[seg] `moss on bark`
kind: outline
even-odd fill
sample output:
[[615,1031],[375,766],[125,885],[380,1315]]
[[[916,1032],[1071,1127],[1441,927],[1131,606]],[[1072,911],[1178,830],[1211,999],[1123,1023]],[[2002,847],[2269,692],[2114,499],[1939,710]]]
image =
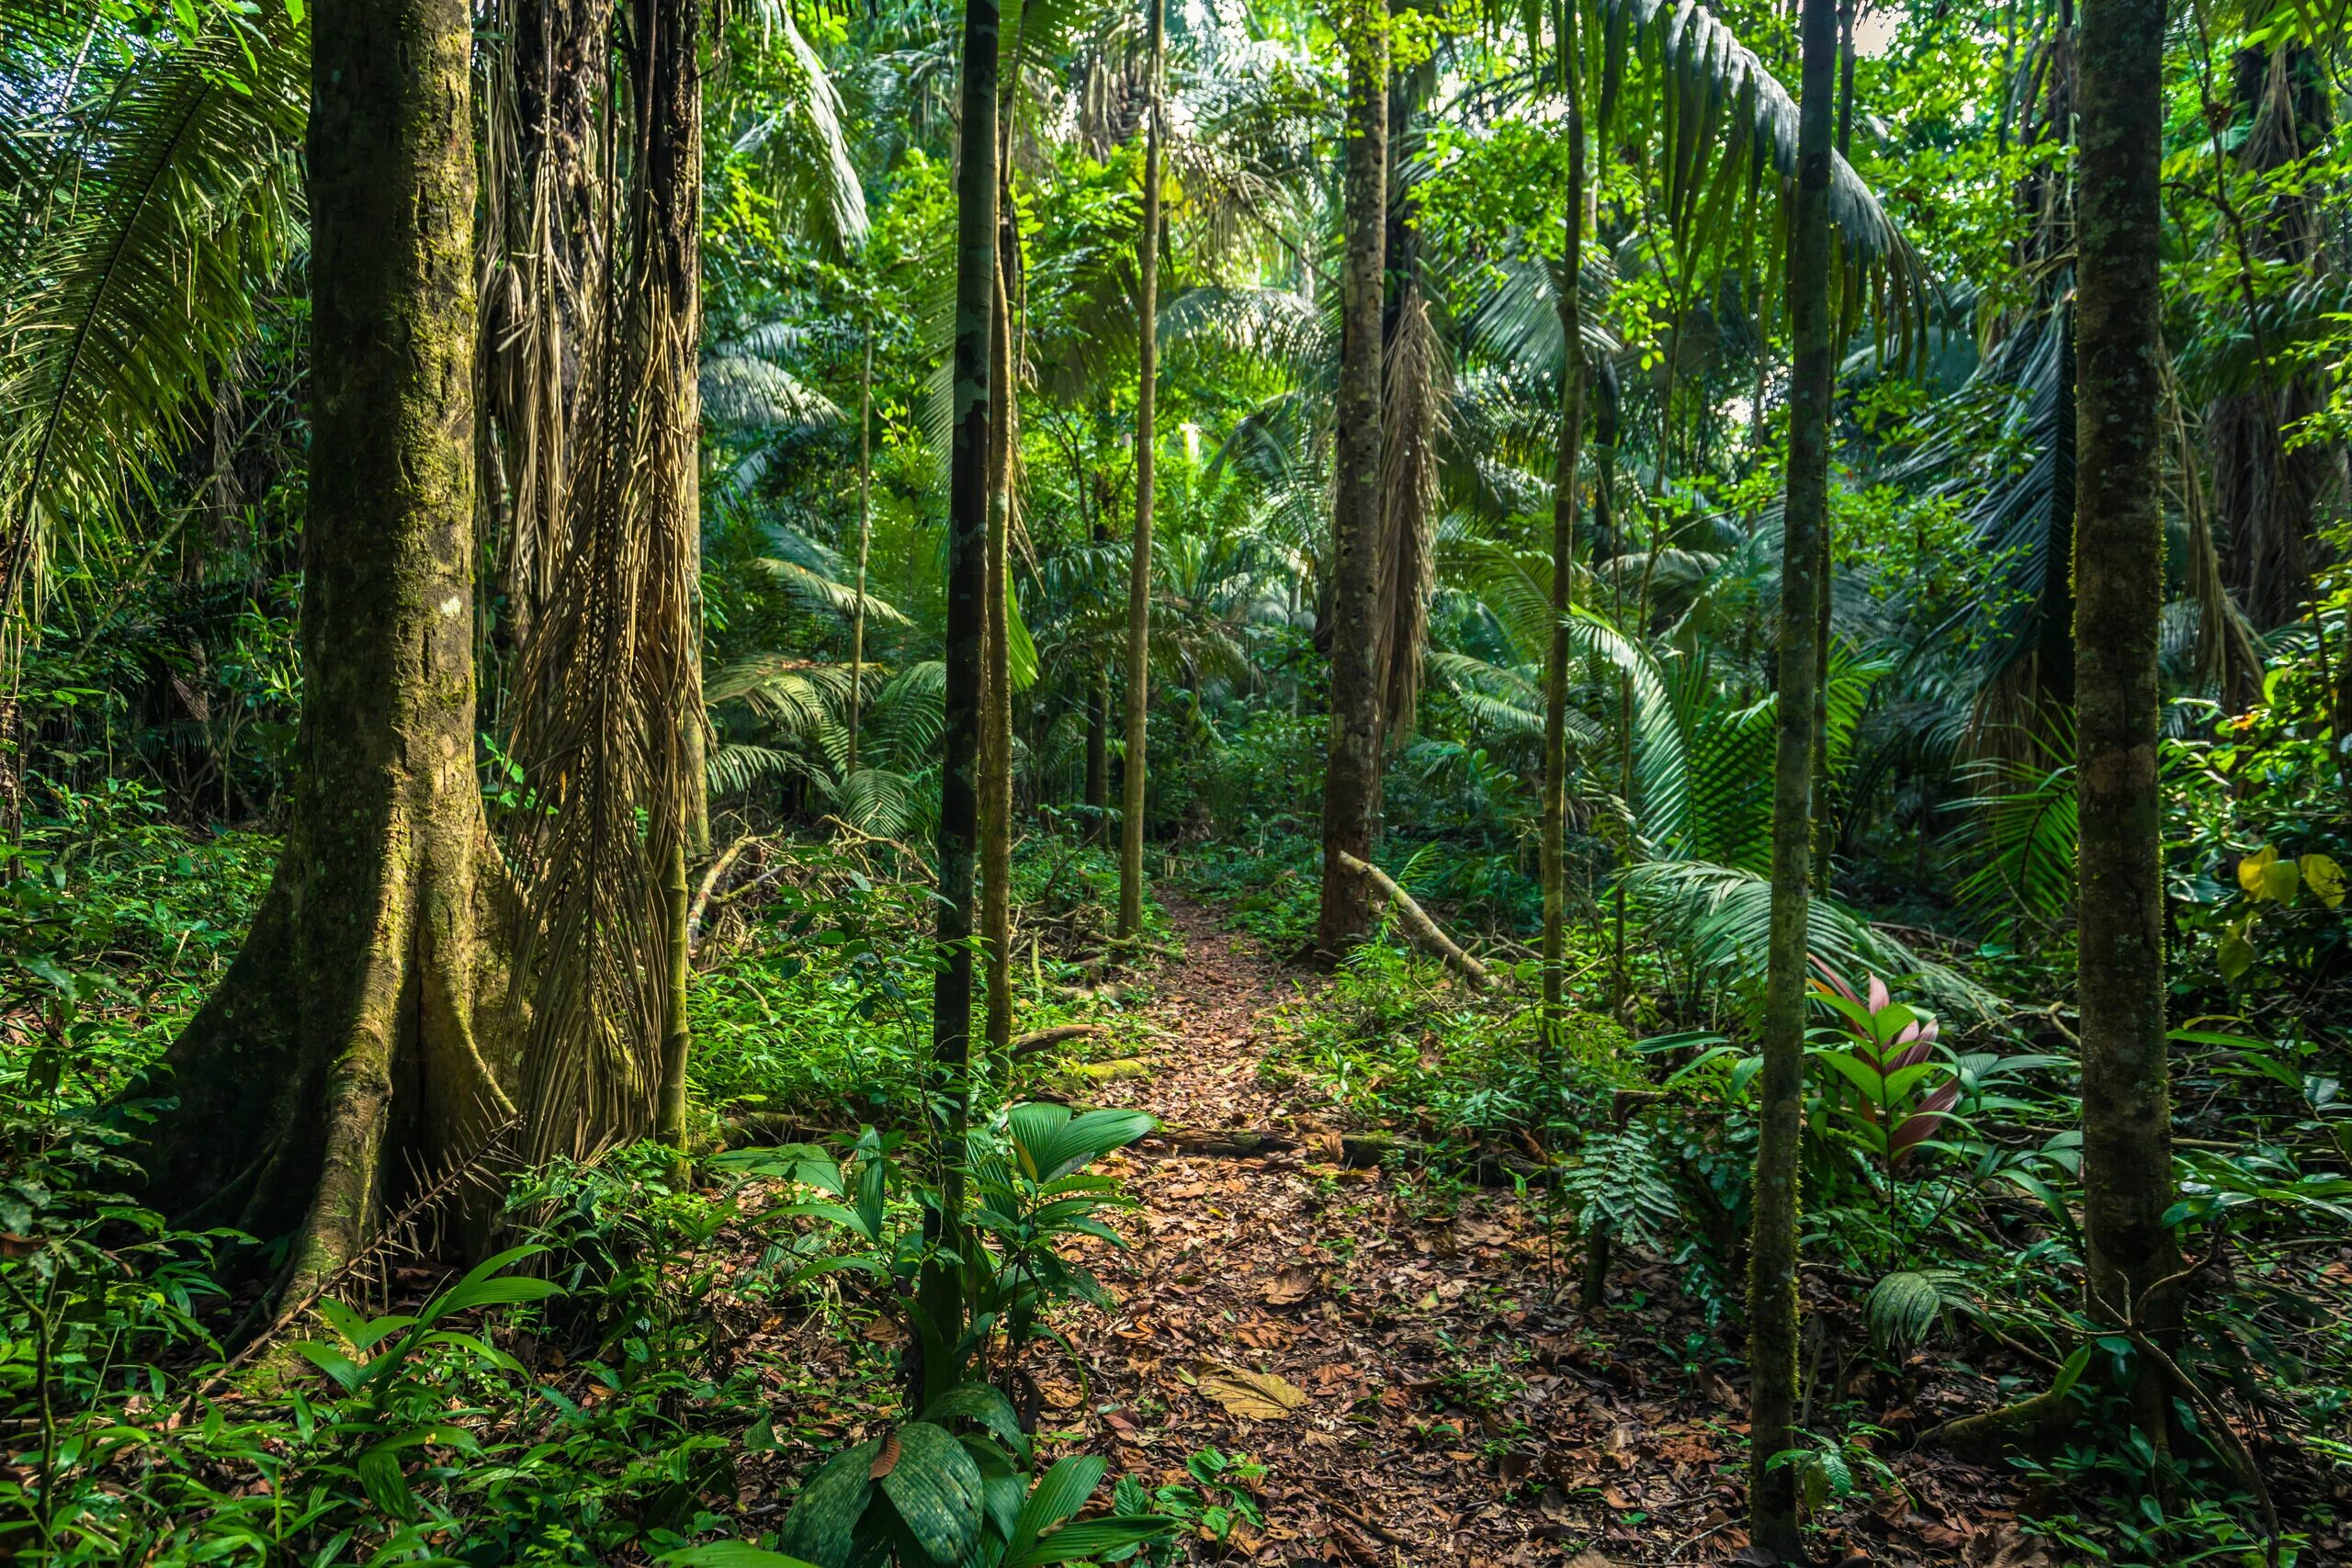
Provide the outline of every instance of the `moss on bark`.
[[269,1235],[295,1234],[288,1291],[305,1294],[366,1245],[378,1213],[408,1175],[472,1155],[510,1112],[503,974],[508,899],[483,820],[474,768],[473,205],[468,11],[462,0],[318,0],[313,21],[314,102],[309,141],[313,284],[313,438],[300,634],[306,686],[289,829],[271,887],[232,972],[164,1058],[178,1106],[158,1124],[148,1157],[152,1186],[165,1208]]

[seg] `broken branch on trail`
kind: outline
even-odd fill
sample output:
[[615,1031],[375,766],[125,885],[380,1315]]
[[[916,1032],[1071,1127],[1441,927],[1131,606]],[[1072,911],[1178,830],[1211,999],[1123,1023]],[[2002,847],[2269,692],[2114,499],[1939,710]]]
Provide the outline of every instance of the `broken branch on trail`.
[[1415,944],[1438,958],[1475,989],[1485,989],[1493,982],[1485,966],[1449,937],[1427,912],[1394,880],[1373,864],[1343,851],[1339,855],[1344,869],[1365,879],[1398,915],[1406,932]]

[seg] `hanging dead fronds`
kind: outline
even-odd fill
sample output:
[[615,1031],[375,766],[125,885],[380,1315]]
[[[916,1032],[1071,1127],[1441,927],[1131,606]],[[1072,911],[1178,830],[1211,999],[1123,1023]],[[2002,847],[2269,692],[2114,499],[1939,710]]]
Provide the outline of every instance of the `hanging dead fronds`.
[[1442,446],[1453,390],[1453,369],[1426,295],[1417,279],[1406,282],[1399,299],[1384,361],[1381,533],[1376,562],[1374,666],[1382,694],[1383,731],[1393,745],[1414,729],[1430,596],[1435,585],[1434,518]]
[[628,140],[605,164],[606,196],[621,202],[616,263],[586,324],[556,570],[563,614],[543,616],[525,649],[514,689],[513,752],[532,791],[514,843],[531,915],[516,972],[531,1000],[524,1080],[528,1158],[582,1155],[652,1131],[662,1042],[671,1021],[670,925],[663,875],[684,840],[690,787],[688,726],[702,722],[692,616],[697,529],[698,389],[695,364],[700,142],[695,0],[636,0],[629,17],[628,73],[615,98]]

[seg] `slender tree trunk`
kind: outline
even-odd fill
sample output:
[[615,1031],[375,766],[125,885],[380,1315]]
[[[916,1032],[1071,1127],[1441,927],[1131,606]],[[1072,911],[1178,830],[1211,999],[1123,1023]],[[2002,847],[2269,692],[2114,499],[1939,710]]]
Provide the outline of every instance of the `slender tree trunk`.
[[295,1233],[286,1292],[305,1296],[368,1246],[382,1209],[413,1178],[472,1156],[510,1115],[502,867],[486,832],[474,771],[473,175],[469,12],[464,0],[318,0],[313,15],[313,102],[309,143],[313,347],[311,475],[300,633],[305,693],[289,829],[269,891],[229,976],[165,1055],[179,1103],[154,1129],[150,1187],[172,1210],[272,1236]]
[[1322,886],[1317,947],[1335,961],[1367,932],[1372,916],[1363,880],[1346,871],[1345,856],[1370,861],[1379,783],[1381,724],[1377,638],[1377,543],[1382,523],[1382,319],[1386,189],[1388,45],[1385,8],[1370,0],[1355,0],[1340,31],[1348,56],[1349,93],[1344,178],[1345,250],[1341,270],[1341,361],[1336,399],[1334,536],[1331,599],[1331,712],[1324,794]]
[[1008,1049],[1012,1035],[1010,873],[1012,824],[1012,701],[1009,647],[1009,539],[1015,390],[1012,368],[1011,316],[1006,282],[1015,264],[1005,213],[1010,193],[1001,182],[997,265],[990,345],[990,384],[999,400],[990,430],[989,484],[984,635],[986,649],[983,705],[980,896],[982,942],[986,964],[984,1038],[991,1053]]
[[[964,1197],[963,1146],[969,1109],[968,1057],[973,993],[974,876],[978,824],[978,761],[982,723],[980,689],[986,594],[991,412],[990,355],[997,274],[997,111],[1000,11],[996,0],[966,0],[957,191],[957,309],[953,366],[956,386],[946,568],[945,683],[942,743],[942,807],[937,833],[939,966],[934,978],[932,1090],[940,1206],[927,1219],[929,1236],[950,1254],[959,1244]],[[937,1254],[925,1266],[920,1290],[926,1311],[952,1344],[963,1318],[957,1269]],[[925,1365],[919,1370],[920,1404],[952,1382],[955,1369]]]
[[1806,1003],[1807,915],[1820,547],[1826,509],[1827,438],[1834,367],[1828,202],[1838,47],[1835,0],[1802,0],[1799,170],[1787,261],[1792,353],[1776,722],[1771,902],[1749,1289],[1751,1386],[1750,1525],[1755,1542],[1790,1561],[1803,1561],[1794,1471],[1769,1468],[1772,1456],[1795,1446],[1798,1337],[1797,1248],[1804,1040]]
[[1562,410],[1555,481],[1551,605],[1554,618],[1546,660],[1544,799],[1542,809],[1543,927],[1541,936],[1544,1010],[1548,1029],[1556,1031],[1564,1013],[1565,919],[1566,899],[1565,840],[1568,761],[1566,717],[1569,645],[1567,620],[1572,605],[1579,459],[1584,412],[1584,356],[1582,348],[1580,285],[1586,155],[1581,61],[1576,46],[1574,6],[1564,9],[1561,74],[1567,96],[1568,186],[1566,208],[1566,235],[1557,310],[1563,333]]
[[640,245],[648,247],[644,264],[657,284],[647,298],[662,319],[648,322],[651,355],[648,403],[656,444],[650,523],[669,540],[660,558],[680,562],[685,581],[654,601],[654,614],[674,615],[680,624],[664,629],[680,640],[684,677],[661,730],[674,739],[670,777],[655,795],[678,815],[653,827],[662,854],[669,971],[654,1134],[671,1147],[683,1150],[689,1027],[686,1014],[689,952],[686,860],[708,851],[699,626],[699,379],[702,98],[697,47],[703,0],[639,0],[638,37],[647,55],[639,113],[646,117]]
[[860,380],[859,407],[858,512],[855,590],[852,627],[852,681],[848,705],[844,782],[859,771],[865,659],[865,606],[871,534],[871,420],[874,344],[873,322],[868,319]]
[[1149,615],[1153,511],[1155,500],[1158,266],[1161,220],[1161,83],[1166,0],[1148,0],[1150,7],[1142,227],[1138,242],[1137,316],[1139,370],[1136,435],[1136,500],[1129,581],[1120,886],[1116,934],[1125,939],[1140,932],[1144,886],[1143,857],[1148,776],[1148,724],[1149,699]]
[[[2180,1321],[2177,1290],[2163,1285],[2178,1269],[2178,1254],[2163,1217],[2172,1200],[2157,745],[2159,628],[2165,548],[2161,507],[2160,166],[2165,0],[2087,0],[2081,37],[2078,177],[2076,676],[2080,839],[2078,955],[2088,1312],[2094,1321],[2168,1337]],[[2136,1402],[2144,1430],[2162,1447],[2171,1381],[2151,1365],[2141,1368]]]
[[[1835,810],[1828,750],[1827,710],[1834,640],[1832,627],[1835,592],[1832,524],[1826,504],[1818,538],[1815,603],[1815,682],[1812,721],[1814,815],[1818,818],[1831,818]],[[1842,159],[1850,155],[1855,102],[1854,29],[1858,0],[1840,0],[1838,12],[1838,100],[1835,149]],[[1828,897],[1838,834],[1818,824],[1813,833],[1812,891],[1817,897]],[[1838,347],[1848,339],[1849,323],[1839,322]]]

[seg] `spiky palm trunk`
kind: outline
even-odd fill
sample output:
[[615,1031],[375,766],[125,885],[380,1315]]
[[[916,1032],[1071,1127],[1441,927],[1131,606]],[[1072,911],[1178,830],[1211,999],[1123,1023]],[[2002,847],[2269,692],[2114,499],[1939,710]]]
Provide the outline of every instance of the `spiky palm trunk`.
[[1835,0],[1803,0],[1798,184],[1786,262],[1792,348],[1777,701],[1770,913],[1749,1287],[1751,1388],[1750,1526],[1756,1542],[1789,1561],[1803,1561],[1794,1470],[1770,1468],[1773,1455],[1795,1446],[1798,1334],[1797,1252],[1813,754],[1822,538],[1826,511],[1827,439],[1834,366],[1829,210],[1838,31]]
[[1136,517],[1132,537],[1127,623],[1127,648],[1120,886],[1116,935],[1130,939],[1140,933],[1144,884],[1143,859],[1147,787],[1149,678],[1149,613],[1153,509],[1155,499],[1158,265],[1161,221],[1161,81],[1166,0],[1150,0],[1142,225],[1138,241],[1137,342],[1139,357]]
[[1586,148],[1581,75],[1571,6],[1562,40],[1562,77],[1568,96],[1567,144],[1569,164],[1564,254],[1557,293],[1557,310],[1563,333],[1562,412],[1555,478],[1551,604],[1554,620],[1546,658],[1544,796],[1542,807],[1543,924],[1541,937],[1544,1009],[1547,1025],[1555,1030],[1564,1014],[1564,975],[1566,882],[1565,842],[1568,761],[1566,721],[1569,642],[1567,619],[1573,604],[1578,473],[1584,416],[1584,356],[1582,344],[1580,276],[1582,254]]
[[865,658],[865,604],[871,537],[871,443],[874,329],[868,319],[860,379],[859,408],[858,509],[855,591],[852,625],[852,680],[847,709],[847,740],[843,775],[845,784],[859,770]]
[[[934,980],[932,1085],[940,1204],[927,1222],[932,1238],[951,1253],[958,1243],[964,1192],[962,1145],[968,1117],[968,1059],[973,992],[974,890],[979,793],[978,788],[992,422],[990,360],[997,271],[997,144],[1000,11],[995,0],[966,0],[957,193],[957,313],[953,355],[956,419],[951,441],[941,811],[937,832],[939,962]],[[926,1310],[952,1341],[962,1313],[956,1268],[937,1256],[925,1267],[920,1291]],[[953,1368],[921,1367],[920,1404],[943,1390]]]
[[509,1115],[502,869],[487,836],[474,770],[473,559],[474,173],[470,130],[469,15],[464,0],[317,0],[313,24],[313,104],[309,136],[313,350],[311,474],[301,621],[304,698],[289,829],[267,895],[231,973],[165,1056],[179,1104],[156,1128],[149,1176],[170,1208],[270,1236],[294,1232],[287,1292],[304,1296],[368,1245],[379,1213],[411,1177],[469,1156]]
[[[2079,833],[2078,996],[2081,1017],[2084,1217],[2091,1320],[2163,1335],[2178,1325],[2177,1247],[2163,1220],[2171,1198],[2160,802],[2157,773],[2159,637],[2165,550],[2161,507],[2160,172],[2165,0],[2088,0],[2082,36],[2077,202],[2079,249],[2076,666]],[[2136,1383],[2143,1427],[2161,1446],[2171,1385],[2154,1367],[2143,1367]]]
[[1331,707],[1324,795],[1321,897],[1317,945],[1327,957],[1339,958],[1369,930],[1371,913],[1364,882],[1346,868],[1347,857],[1370,862],[1380,776],[1381,715],[1378,651],[1378,542],[1382,521],[1382,320],[1386,190],[1388,42],[1383,8],[1359,0],[1340,28],[1348,60],[1349,91],[1344,163],[1345,249],[1341,271],[1341,360],[1335,406],[1335,493],[1331,604]]

